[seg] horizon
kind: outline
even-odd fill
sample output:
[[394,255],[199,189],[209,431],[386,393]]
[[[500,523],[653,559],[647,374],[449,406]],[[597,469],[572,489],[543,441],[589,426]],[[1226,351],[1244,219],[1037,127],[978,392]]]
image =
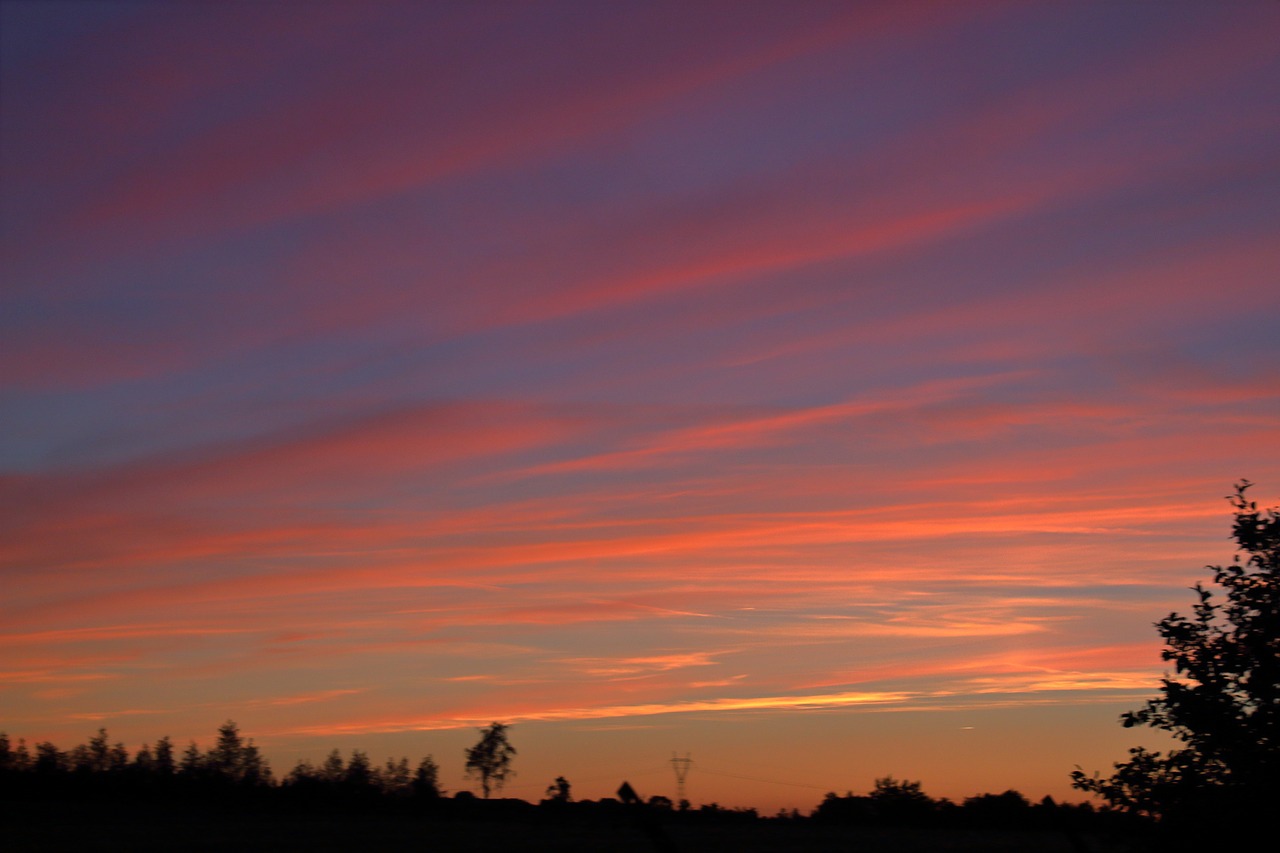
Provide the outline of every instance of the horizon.
[[0,317],[1,731],[68,749],[102,727],[132,751],[163,736],[208,747],[227,718],[262,748],[277,777],[336,748],[384,759],[435,755],[446,790],[463,790],[462,755],[480,725],[510,723],[517,775],[504,791],[532,802],[560,775],[580,798],[611,797],[621,783],[675,800],[671,753],[692,754],[688,799],[727,807],[813,810],[826,792],[864,794],[880,776],[917,780],[934,799],[1005,792],[1079,803],[1069,772],[1109,771],[1131,746],[1167,747],[1163,733],[1121,727],[1118,716],[1153,697],[1166,670],[1154,622],[1195,602],[1189,587],[1234,555],[1226,494],[1244,477],[1260,507],[1280,505],[1280,286],[1280,54],[1277,4],[764,3],[38,3],[0,2],[0,247],[4,281]]

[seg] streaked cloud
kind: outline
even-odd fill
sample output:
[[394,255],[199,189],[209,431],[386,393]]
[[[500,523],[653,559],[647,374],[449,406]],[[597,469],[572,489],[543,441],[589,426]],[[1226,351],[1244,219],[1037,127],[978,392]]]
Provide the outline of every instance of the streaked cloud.
[[[1122,705],[1150,692],[1163,667],[1152,622],[1179,606],[1206,564],[1230,560],[1225,492],[1248,476],[1267,505],[1277,483],[1277,270],[1278,12],[1265,4],[1149,10],[1114,4],[604,4],[570,1],[532,6],[411,4],[284,6],[1,7],[4,309],[0,314],[0,653],[0,688],[9,735],[69,743],[101,724],[128,742],[198,738],[230,715],[280,764],[336,746],[457,756],[458,737],[497,718],[519,724],[529,777],[577,772],[586,751],[639,765],[642,750],[713,749],[741,736],[845,790],[840,749],[874,753],[893,740],[913,768],[877,771],[973,780],[956,753],[914,753],[935,725],[985,744],[1005,786],[1064,797],[1071,763],[1093,760]],[[1050,730],[1081,751],[1062,767],[1020,768],[981,732]],[[813,803],[752,801],[725,780],[706,799],[769,809]]]

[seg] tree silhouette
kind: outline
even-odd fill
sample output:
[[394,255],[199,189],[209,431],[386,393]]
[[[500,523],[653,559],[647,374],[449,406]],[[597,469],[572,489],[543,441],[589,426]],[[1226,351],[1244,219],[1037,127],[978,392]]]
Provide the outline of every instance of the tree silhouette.
[[1074,787],[1098,794],[1120,809],[1161,817],[1168,826],[1218,834],[1235,831],[1261,820],[1280,799],[1280,522],[1275,507],[1261,514],[1245,494],[1251,483],[1243,479],[1229,498],[1234,508],[1233,536],[1240,551],[1228,566],[1210,566],[1214,583],[1225,593],[1223,601],[1199,582],[1193,588],[1198,598],[1192,616],[1172,613],[1156,625],[1166,645],[1162,658],[1175,664],[1175,674],[1162,679],[1160,696],[1121,718],[1125,727],[1142,725],[1170,731],[1184,746],[1164,754],[1135,747],[1110,777],[1086,776],[1080,769],[1072,774]]
[[510,745],[506,732],[508,727],[504,723],[494,722],[490,726],[480,729],[481,737],[476,745],[466,750],[466,770],[468,775],[479,777],[484,798],[488,799],[493,788],[501,789],[507,777],[514,774],[510,767],[513,756],[518,752]]
[[188,778],[194,778],[200,775],[204,767],[204,757],[197,744],[193,739],[183,753],[180,766],[181,773]]
[[52,742],[44,741],[36,744],[36,754],[33,767],[38,774],[51,775],[63,772],[68,768],[68,760],[66,754],[60,751]]
[[380,773],[383,791],[396,796],[405,795],[411,790],[412,778],[407,757],[402,757],[398,761],[392,758],[388,758]]
[[172,775],[176,770],[172,741],[167,735],[156,742],[154,753],[154,760],[153,764],[156,772],[165,776]]
[[234,721],[228,720],[219,729],[218,738],[215,745],[205,757],[205,767],[212,772],[230,779],[239,780],[241,773],[244,742]]
[[433,799],[438,798],[444,794],[439,785],[439,768],[432,755],[426,755],[419,764],[412,781],[412,789],[418,797],[425,799]]
[[265,784],[270,778],[270,769],[251,738],[246,741],[241,735],[235,721],[227,720],[219,729],[219,734],[216,744],[203,759],[203,769],[211,777],[251,785]]
[[548,786],[544,795],[545,801],[557,803],[567,803],[572,802],[571,785],[567,779],[562,776],[558,776],[551,785]]
[[123,770],[129,764],[129,754],[123,743],[109,744],[106,728],[100,728],[87,744],[79,744],[69,752],[66,759],[77,773],[84,775]]
[[337,785],[344,779],[346,774],[344,760],[339,749],[334,748],[328,755],[319,772],[320,777],[327,782]]
[[144,744],[135,755],[133,767],[136,772],[145,775],[152,775],[155,771],[155,761],[149,744]]
[[347,763],[343,779],[343,783],[350,792],[364,793],[373,790],[377,784],[376,771],[369,759],[367,753],[360,750],[353,750]]
[[879,818],[891,821],[910,821],[922,819],[933,810],[934,802],[922,789],[919,781],[898,780],[890,776],[875,779],[872,791],[868,795],[873,813]]

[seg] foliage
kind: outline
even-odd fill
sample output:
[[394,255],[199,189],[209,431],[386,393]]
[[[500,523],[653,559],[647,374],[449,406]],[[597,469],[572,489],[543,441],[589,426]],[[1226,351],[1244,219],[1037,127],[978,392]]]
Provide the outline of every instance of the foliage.
[[427,755],[420,763],[416,770],[412,783],[413,789],[418,796],[431,799],[437,798],[445,794],[439,783],[439,768],[432,755]]
[[241,737],[236,723],[228,719],[219,729],[219,735],[215,746],[205,755],[201,764],[204,772],[210,776],[228,782],[253,786],[267,784],[271,778],[271,771],[252,739],[247,741]]
[[1251,483],[1242,480],[1229,500],[1234,508],[1233,536],[1240,551],[1229,566],[1208,566],[1223,597],[1198,582],[1193,588],[1198,599],[1190,616],[1172,613],[1155,625],[1165,642],[1163,659],[1174,663],[1175,673],[1162,679],[1160,696],[1120,718],[1126,727],[1143,725],[1168,731],[1185,746],[1162,753],[1134,747],[1127,762],[1117,763],[1111,777],[1088,776],[1078,770],[1072,774],[1074,787],[1097,794],[1117,808],[1162,817],[1168,822],[1198,826],[1245,821],[1265,813],[1276,800],[1280,774],[1280,519],[1275,508],[1263,512],[1245,495]]
[[382,787],[385,792],[394,796],[403,797],[409,795],[412,791],[412,777],[407,756],[397,760],[388,758],[381,772],[380,778]]
[[890,776],[875,779],[873,788],[868,796],[874,813],[882,819],[895,822],[909,822],[926,818],[935,807],[935,802],[922,790],[920,781],[897,780]]
[[176,770],[172,740],[166,736],[156,742],[153,759],[152,768],[155,772],[165,776],[172,775]]
[[930,798],[924,793],[920,781],[896,780],[892,775],[875,779],[872,790],[868,795],[873,802],[880,804],[922,804],[930,802]]
[[470,775],[479,777],[484,798],[488,799],[492,789],[501,789],[507,777],[514,774],[510,766],[513,758],[518,751],[509,743],[506,724],[494,722],[490,726],[480,729],[481,737],[476,745],[466,750],[466,772]]
[[544,802],[557,803],[567,803],[572,802],[571,785],[567,779],[563,776],[558,776],[547,788],[544,795]]
[[674,803],[670,798],[662,795],[653,795],[647,800],[647,804],[650,808],[668,811],[674,810]]

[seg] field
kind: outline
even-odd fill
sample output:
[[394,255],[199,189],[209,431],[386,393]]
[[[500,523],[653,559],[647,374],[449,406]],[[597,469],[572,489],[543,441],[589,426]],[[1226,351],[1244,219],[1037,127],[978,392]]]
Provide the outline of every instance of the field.
[[382,853],[393,851],[535,851],[539,853],[582,853],[602,851],[637,853],[723,851],[727,853],[799,853],[803,851],[857,851],[863,853],[924,853],[930,851],[1072,853],[1125,853],[1128,847],[1094,838],[1072,840],[1064,834],[1037,831],[834,827],[805,822],[766,821],[697,825],[673,821],[660,826],[666,841],[652,838],[635,825],[613,822],[498,822],[387,815],[232,815],[202,810],[140,811],[136,805],[125,809],[80,805],[64,808],[48,803],[9,803],[2,810],[8,850],[56,853],[145,853],[149,851],[378,851]]

